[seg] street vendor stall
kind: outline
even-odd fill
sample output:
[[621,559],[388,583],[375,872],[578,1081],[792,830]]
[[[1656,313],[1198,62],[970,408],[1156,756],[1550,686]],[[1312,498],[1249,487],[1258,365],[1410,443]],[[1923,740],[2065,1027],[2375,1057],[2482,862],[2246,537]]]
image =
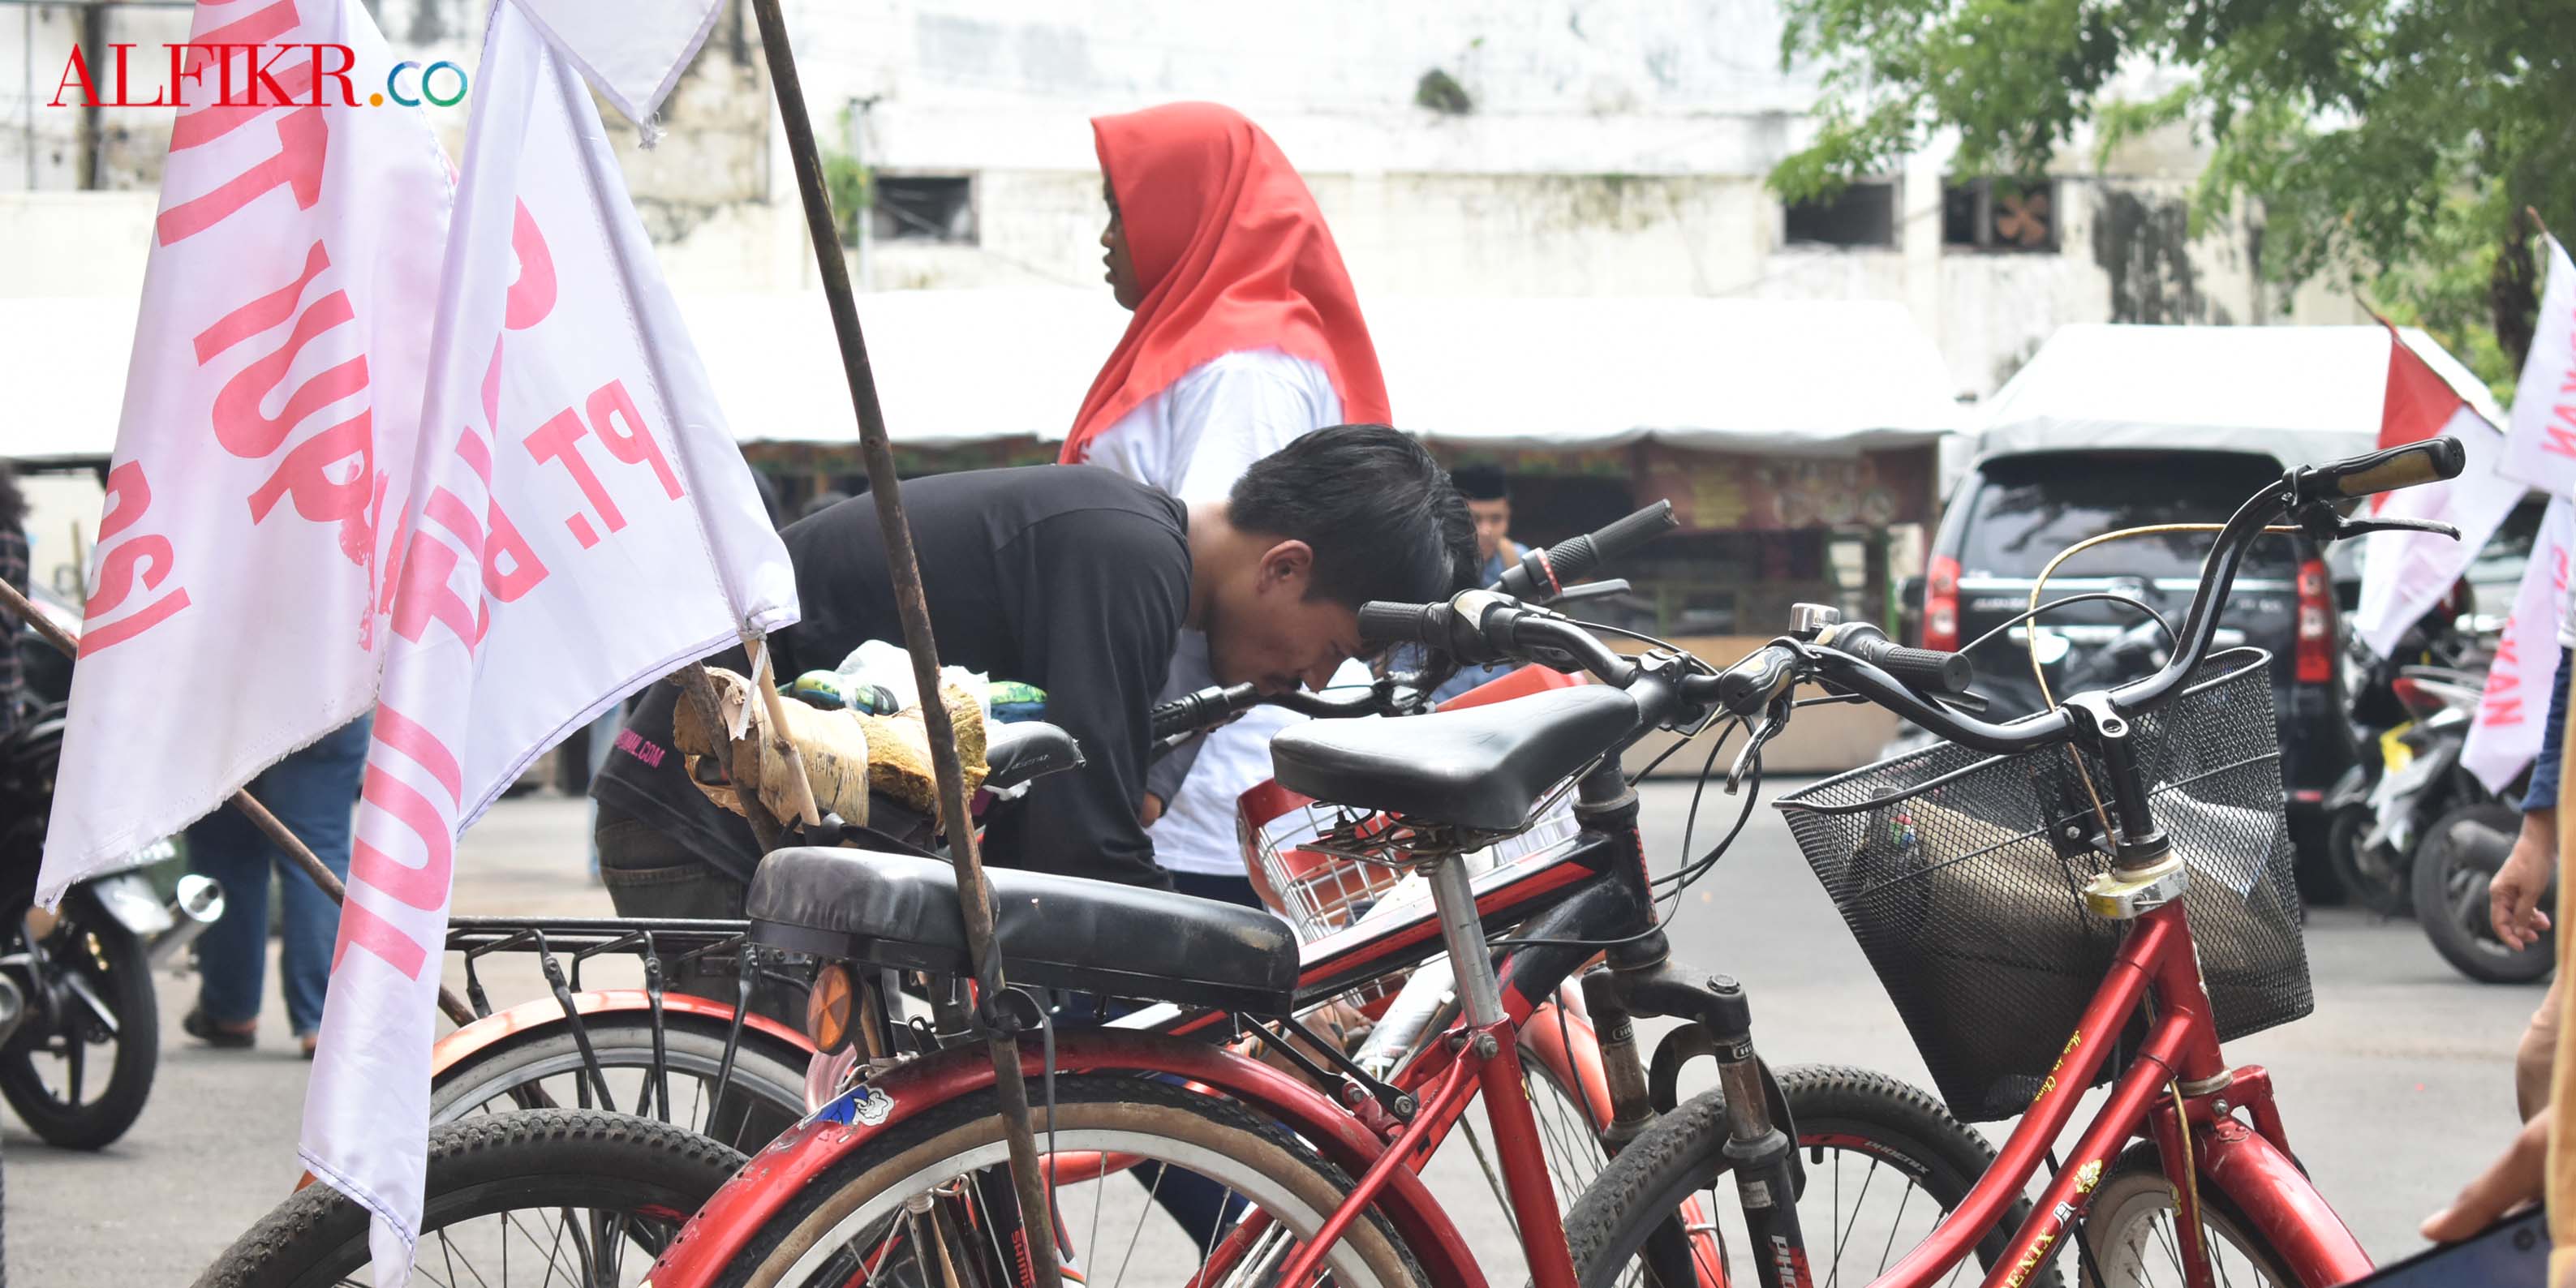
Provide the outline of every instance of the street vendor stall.
[[[1768,637],[1797,600],[1835,601],[1850,615],[1887,616],[1891,568],[1910,569],[1936,507],[1936,443],[1962,420],[1939,352],[1900,304],[1674,298],[1383,298],[1364,301],[1400,427],[1425,437],[1446,461],[1502,466],[1514,491],[1514,538],[1544,543],[1593,529],[1645,503],[1672,500],[1681,528],[1617,571],[1638,588],[1627,603],[1594,610],[1621,626],[1688,640],[1712,655]],[[1030,288],[883,292],[867,297],[878,383],[905,475],[1052,461],[1102,355],[1113,349],[1129,318],[1101,291]],[[747,457],[776,484],[789,517],[814,497],[866,487],[848,428],[848,395],[824,297],[806,294],[691,294],[680,305],[716,394]],[[9,456],[103,461],[115,441],[115,403],[95,391],[120,387],[133,324],[129,305],[91,301],[0,301],[0,326],[42,370],[88,373],[45,388],[89,390],[57,395],[31,435],[11,435]],[[1771,756],[1775,766],[1846,767],[1875,742],[1866,732],[1832,740],[1851,749],[1814,757],[1804,747],[1841,718],[1879,719],[1860,707],[1808,722]]]

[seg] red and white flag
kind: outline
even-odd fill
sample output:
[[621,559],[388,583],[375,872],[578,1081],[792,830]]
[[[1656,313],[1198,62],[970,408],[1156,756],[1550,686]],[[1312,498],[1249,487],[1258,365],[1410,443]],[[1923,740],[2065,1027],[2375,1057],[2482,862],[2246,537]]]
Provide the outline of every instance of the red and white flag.
[[2500,791],[2536,757],[2543,739],[2555,733],[2545,728],[2548,697],[2561,652],[2558,631],[2565,613],[2571,548],[2576,542],[2576,362],[2576,266],[2554,237],[2545,239],[2550,266],[2533,338],[2520,374],[2499,470],[2516,482],[2545,492],[2551,499],[2488,677],[2480,707],[2462,753],[2462,762],[2492,790]]
[[2376,517],[2419,519],[2450,524],[2460,530],[2458,541],[2432,533],[2374,533],[2364,539],[2362,584],[2353,624],[2356,635],[2385,657],[2407,630],[2450,591],[2475,555],[2525,491],[2523,485],[2497,473],[2504,450],[2503,436],[2389,327],[2391,351],[2379,447],[2386,448],[2440,436],[2457,437],[2465,448],[2466,464],[2458,478],[2377,495],[2372,502]]
[[2487,676],[2480,705],[2462,749],[2461,762],[2492,791],[2500,792],[2538,755],[2544,737],[2551,735],[2546,718],[2552,684],[2561,654],[2559,628],[2566,609],[2571,555],[2576,553],[2576,506],[2564,493],[2550,500],[2509,618]]
[[368,760],[335,966],[303,1125],[306,1166],[371,1209],[378,1284],[403,1282],[422,1206],[430,1058],[455,835],[476,819],[533,756],[635,689],[695,657],[796,619],[794,575],[680,322],[583,80],[513,0],[495,5],[476,79],[465,166],[444,262],[415,490],[403,515],[383,688]]
[[2549,269],[2536,318],[2535,331],[2515,392],[2503,467],[2505,473],[2557,499],[2576,495],[2576,268],[2565,247],[2553,237],[2544,237]]
[[173,94],[178,100],[96,553],[39,891],[49,905],[73,882],[204,815],[266,767],[365,712],[373,704],[387,637],[379,613],[392,534],[410,488],[438,263],[452,196],[445,162],[418,108],[366,105],[356,87],[383,83],[394,61],[359,0],[280,0],[199,6]]

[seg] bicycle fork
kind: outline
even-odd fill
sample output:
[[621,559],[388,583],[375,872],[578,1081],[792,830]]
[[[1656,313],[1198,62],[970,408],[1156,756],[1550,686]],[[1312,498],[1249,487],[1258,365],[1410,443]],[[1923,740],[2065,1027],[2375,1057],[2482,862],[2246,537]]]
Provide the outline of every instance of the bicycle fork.
[[[1670,961],[1660,934],[1612,955],[1613,989],[1633,1012],[1694,1019],[1714,1048],[1729,1135],[1723,1151],[1732,1167],[1761,1282],[1769,1288],[1813,1288],[1796,1206],[1798,1186],[1795,1142],[1774,1116],[1770,1083],[1751,1040],[1749,1004],[1741,984],[1724,975],[1692,979]],[[1658,1270],[1668,1288],[1679,1288],[1674,1270]],[[1650,1244],[1650,1262],[1663,1265]]]

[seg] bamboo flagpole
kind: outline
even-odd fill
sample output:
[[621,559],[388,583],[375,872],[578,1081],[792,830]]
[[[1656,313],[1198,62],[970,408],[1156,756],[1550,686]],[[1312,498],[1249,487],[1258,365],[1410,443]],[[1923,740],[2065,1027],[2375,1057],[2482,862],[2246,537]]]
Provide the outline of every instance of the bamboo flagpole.
[[[228,801],[277,846],[338,906],[346,900],[343,882],[304,843],[245,788],[235,792]],[[0,580],[0,606],[26,622],[65,656],[77,659],[80,641],[44,616],[17,588]],[[442,984],[439,1001],[442,1011],[459,1026],[473,1023],[478,1018],[461,998]]]
[[778,0],[752,0],[762,42],[858,421],[860,443],[891,570],[905,645],[914,667],[946,836],[957,872],[961,915],[984,1015],[1024,1234],[1023,1274],[1034,1288],[1061,1288],[1049,1204],[1040,1170],[1015,1032],[993,1021],[1003,1015],[1004,980],[994,938],[994,913],[977,850],[952,723],[940,693],[938,655],[898,478],[810,121]]

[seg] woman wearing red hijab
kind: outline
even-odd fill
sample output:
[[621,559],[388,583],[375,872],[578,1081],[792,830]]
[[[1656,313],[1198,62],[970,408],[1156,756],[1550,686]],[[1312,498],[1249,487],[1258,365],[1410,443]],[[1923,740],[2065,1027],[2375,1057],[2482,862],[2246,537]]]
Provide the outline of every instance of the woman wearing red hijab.
[[[1378,361],[1341,258],[1310,192],[1271,138],[1239,113],[1212,103],[1179,103],[1093,120],[1110,218],[1101,238],[1112,293],[1135,316],[1086,396],[1059,459],[1109,468],[1193,503],[1223,499],[1248,466],[1311,430],[1343,423],[1385,423],[1390,417]],[[1269,776],[1268,740],[1292,718],[1269,708],[1209,737],[1193,763],[1176,755],[1150,783],[1146,808],[1159,861],[1186,893],[1251,903],[1235,829],[1235,800],[1242,790]],[[1205,639],[1186,634],[1173,663],[1172,687],[1183,691],[1207,683]],[[1305,682],[1320,689],[1329,677],[1318,673]]]

